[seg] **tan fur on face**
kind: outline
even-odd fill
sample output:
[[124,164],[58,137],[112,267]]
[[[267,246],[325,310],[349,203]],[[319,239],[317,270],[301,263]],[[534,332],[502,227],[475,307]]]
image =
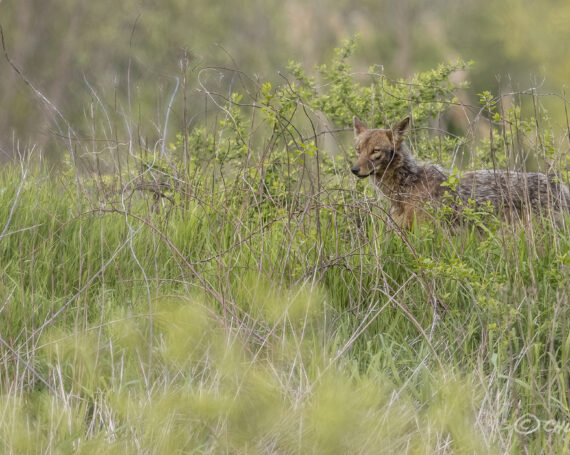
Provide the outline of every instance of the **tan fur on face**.
[[[359,178],[372,177],[377,185],[391,202],[390,214],[399,226],[410,229],[414,221],[427,218],[426,204],[438,206],[448,188],[441,185],[449,178],[449,172],[434,164],[418,164],[407,149],[404,140],[409,124],[409,118],[404,119],[389,129],[368,129],[365,124],[355,117],[354,122],[355,143],[358,156],[351,171]],[[505,171],[481,170],[463,173],[455,190],[451,194],[451,206],[458,215],[471,199],[478,205],[484,205],[489,201],[504,220],[520,219],[529,213],[542,214],[552,213],[559,218],[561,213],[570,211],[570,191],[567,185],[558,182],[553,178],[540,173],[520,173]]]

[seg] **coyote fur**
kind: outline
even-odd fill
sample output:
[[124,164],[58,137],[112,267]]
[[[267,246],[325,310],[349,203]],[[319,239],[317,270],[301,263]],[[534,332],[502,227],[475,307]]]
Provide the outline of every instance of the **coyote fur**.
[[560,182],[553,176],[532,172],[525,173],[502,170],[478,170],[464,173],[459,176],[456,186],[445,184],[451,174],[436,164],[418,164],[409,151],[404,141],[410,121],[408,116],[389,129],[370,129],[356,117],[354,117],[354,129],[356,148],[358,157],[351,170],[353,174],[360,178],[372,176],[376,184],[391,203],[390,216],[402,228],[410,229],[415,220],[421,221],[429,218],[428,206],[435,207],[445,202],[453,209],[453,222],[461,221],[460,214],[463,208],[469,205],[479,207],[491,205],[494,212],[506,221],[525,220],[532,215],[551,215],[559,222],[562,218],[562,214],[570,212],[570,192],[568,186]]

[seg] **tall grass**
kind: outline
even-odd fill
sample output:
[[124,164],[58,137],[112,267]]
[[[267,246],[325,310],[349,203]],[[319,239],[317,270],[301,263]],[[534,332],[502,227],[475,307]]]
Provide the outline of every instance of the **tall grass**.
[[[319,136],[314,110],[299,97],[297,109],[306,108],[302,120],[288,121],[283,114],[289,99],[264,85],[257,106],[240,106],[239,96],[215,103],[225,121],[210,134],[204,128],[181,134],[166,156],[130,138],[126,145],[115,142],[112,157],[124,146],[130,152],[115,172],[88,173],[73,146],[65,169],[53,175],[29,165],[34,156],[0,172],[0,440],[5,453],[562,453],[569,445],[569,318],[570,238],[567,225],[538,220],[524,225],[501,225],[496,219],[475,216],[474,227],[450,228],[440,219],[406,233],[393,227],[383,204],[371,188],[355,184],[346,171],[350,156],[342,157],[347,133],[338,130],[340,160],[331,158],[315,138]],[[103,144],[90,163],[96,165],[110,149]],[[504,134],[501,145],[507,149],[516,136]],[[537,121],[537,136],[546,133]],[[255,116],[264,112],[259,128]]]

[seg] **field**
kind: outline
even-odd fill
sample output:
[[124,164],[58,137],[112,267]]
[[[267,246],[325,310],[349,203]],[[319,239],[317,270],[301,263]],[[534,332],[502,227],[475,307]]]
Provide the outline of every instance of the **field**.
[[[534,108],[501,108],[501,100],[482,94],[475,110],[483,113],[486,136],[433,134],[433,122],[460,105],[448,77],[464,64],[445,65],[407,81],[390,81],[372,71],[366,82],[356,79],[347,62],[352,44],[338,50],[332,63],[320,69],[319,83],[292,63],[290,79],[280,87],[244,81],[242,88],[226,96],[202,88],[211,112],[171,143],[146,143],[133,118],[95,101],[93,125],[109,125],[102,140],[80,140],[62,119],[56,119],[67,157],[56,170],[40,160],[40,151],[23,149],[19,160],[0,171],[0,442],[3,453],[566,453],[570,443],[570,227],[542,218],[523,225],[501,223],[492,214],[473,212],[468,227],[451,228],[443,216],[435,212],[433,223],[418,226],[411,233],[392,227],[384,202],[367,182],[356,181],[349,171],[353,157],[351,116],[357,114],[375,124],[396,120],[410,111],[415,121],[409,143],[418,158],[463,167],[521,166],[524,164],[556,172],[568,182],[568,142],[551,132],[546,113],[535,103]],[[118,140],[113,124],[126,123],[129,134]],[[540,100],[532,95],[522,100],[523,107]],[[523,163],[518,159],[520,152],[532,156]]]

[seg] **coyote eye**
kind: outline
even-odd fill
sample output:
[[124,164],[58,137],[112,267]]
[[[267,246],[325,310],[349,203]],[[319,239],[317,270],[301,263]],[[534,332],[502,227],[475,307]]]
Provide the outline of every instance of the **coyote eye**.
[[382,155],[382,151],[379,149],[374,149],[371,155],[370,154],[370,159],[374,160],[379,159]]

